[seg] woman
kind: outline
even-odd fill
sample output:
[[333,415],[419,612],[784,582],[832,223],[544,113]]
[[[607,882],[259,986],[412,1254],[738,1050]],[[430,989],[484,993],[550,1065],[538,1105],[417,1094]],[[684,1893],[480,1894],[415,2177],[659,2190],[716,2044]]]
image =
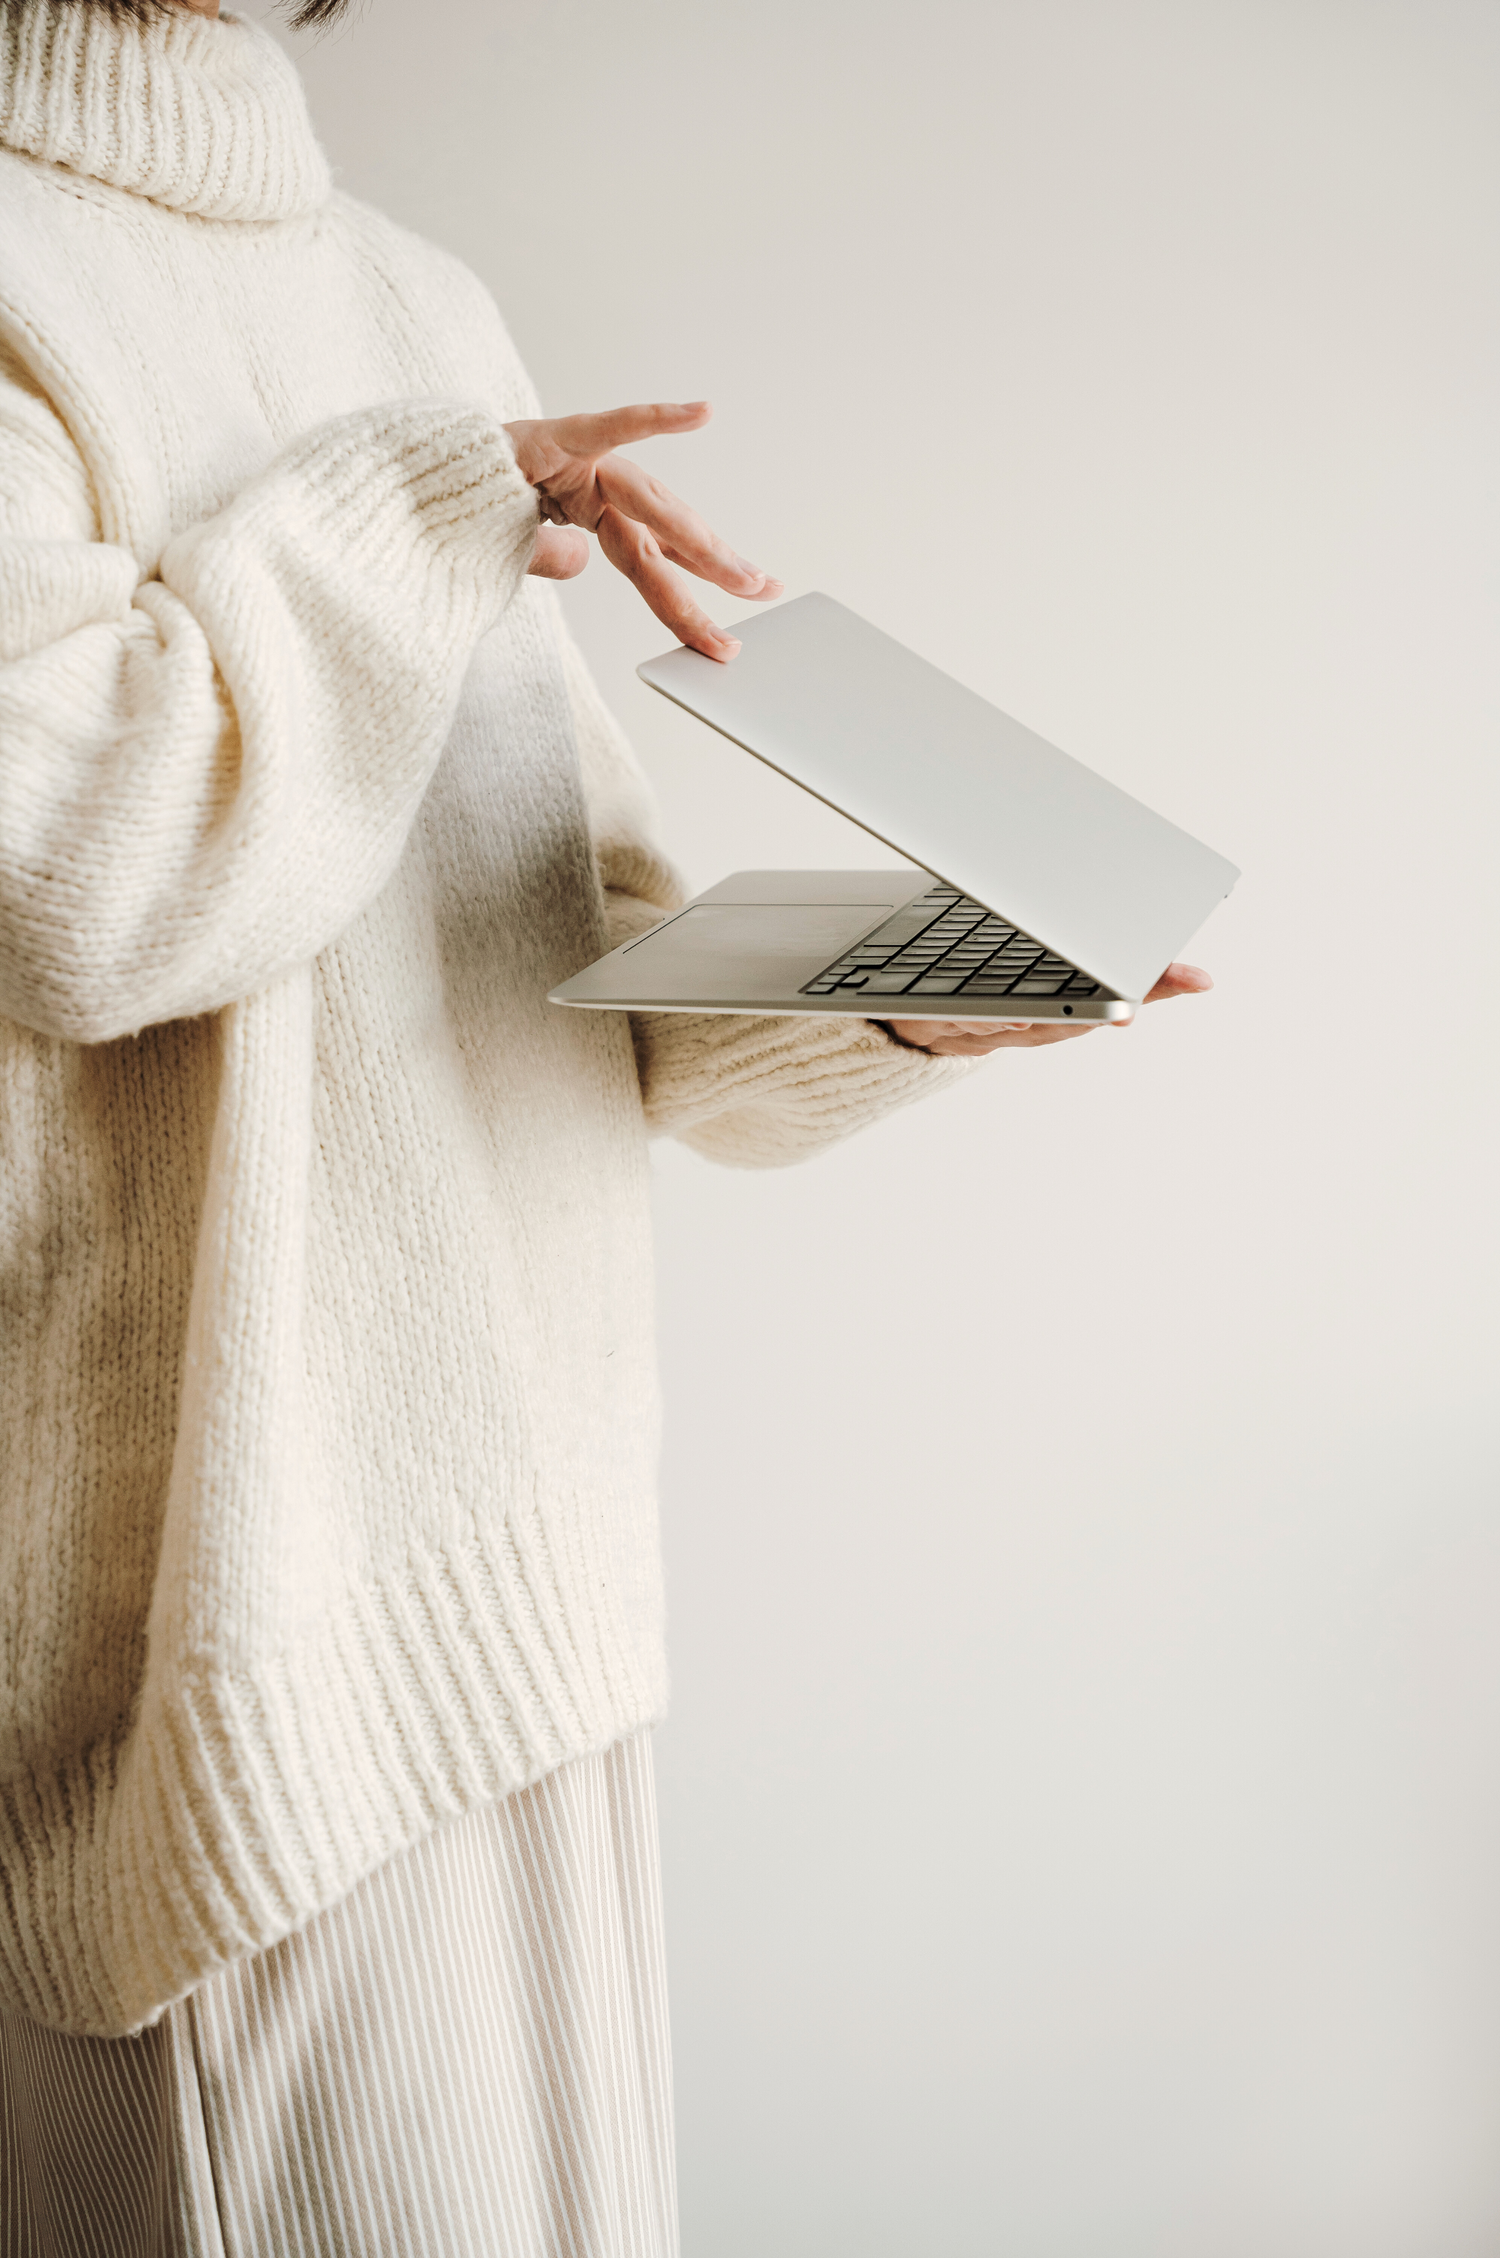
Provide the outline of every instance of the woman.
[[644,1151],[649,1128],[741,1165],[789,1162],[963,1072],[960,1057],[1027,1035],[853,1022],[640,1017],[549,1011],[548,986],[681,898],[654,841],[640,778],[543,585],[580,569],[590,531],[672,632],[726,662],[735,647],[688,597],[674,562],[742,599],[780,592],[613,447],[703,422],[701,404],[543,421],[493,305],[460,266],[332,190],[294,71],[268,35],[205,1],[0,0],[0,1229],[4,1271],[7,1730],[0,1835],[9,2248],[90,2252],[664,2253],[676,2246],[648,1733],[663,1704]]

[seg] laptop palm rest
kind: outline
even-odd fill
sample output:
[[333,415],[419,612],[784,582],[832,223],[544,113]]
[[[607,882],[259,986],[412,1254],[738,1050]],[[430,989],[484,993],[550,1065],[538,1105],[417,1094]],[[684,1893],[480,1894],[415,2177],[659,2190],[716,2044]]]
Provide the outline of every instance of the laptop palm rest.
[[859,905],[698,903],[628,948],[629,979],[654,1001],[687,1000],[740,1002],[766,994],[768,987],[792,994],[890,914],[894,904],[890,900]]

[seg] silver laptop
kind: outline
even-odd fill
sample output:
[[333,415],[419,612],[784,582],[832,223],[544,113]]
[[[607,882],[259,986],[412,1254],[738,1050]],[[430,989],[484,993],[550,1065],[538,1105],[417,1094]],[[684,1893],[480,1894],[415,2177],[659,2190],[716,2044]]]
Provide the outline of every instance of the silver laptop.
[[1234,866],[826,595],[812,593],[735,624],[742,652],[726,665],[680,647],[639,667],[641,679],[920,866],[918,870],[740,872],[550,991],[555,1003],[595,1008],[1059,1021],[1124,1021],[1239,876]]

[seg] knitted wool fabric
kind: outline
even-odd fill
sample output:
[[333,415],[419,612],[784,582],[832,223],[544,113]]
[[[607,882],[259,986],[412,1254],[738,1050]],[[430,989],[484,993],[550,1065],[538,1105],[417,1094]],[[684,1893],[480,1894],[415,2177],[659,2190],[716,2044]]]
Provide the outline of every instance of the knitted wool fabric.
[[645,1139],[650,1124],[742,1164],[789,1161],[961,1072],[850,1020],[625,1019],[548,1007],[546,989],[677,899],[635,767],[528,564],[538,513],[501,426],[536,404],[492,303],[459,265],[331,190],[293,69],[253,24],[177,14],[143,28],[44,0],[0,0],[0,1336],[4,1357],[0,1990],[7,2005],[75,2032],[128,2032],[224,1962],[275,1940],[427,1829],[655,1719],[663,1705]]

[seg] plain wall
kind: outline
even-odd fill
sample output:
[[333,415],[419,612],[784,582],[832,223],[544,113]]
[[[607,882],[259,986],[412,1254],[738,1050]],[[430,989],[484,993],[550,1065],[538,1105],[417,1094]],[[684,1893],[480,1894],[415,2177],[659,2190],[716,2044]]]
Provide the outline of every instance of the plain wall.
[[[1495,452],[1498,15],[1493,6],[1374,0],[759,0],[367,0],[362,19],[297,51],[343,184],[462,254],[496,291],[550,410],[708,394],[715,425],[646,459],[794,592],[823,586],[1235,859],[1246,875],[1187,956],[1213,968],[1218,992],[1049,1052],[1000,1056],[951,1093],[794,1172],[740,1176],[668,1147],[657,1156],[674,1710],[659,1743],[687,2258],[1493,2258],[1500,2245],[1500,1586],[1494,1337]],[[756,864],[882,863],[885,852],[636,684],[633,665],[669,640],[600,560],[564,601],[659,790],[667,835],[695,883]]]

